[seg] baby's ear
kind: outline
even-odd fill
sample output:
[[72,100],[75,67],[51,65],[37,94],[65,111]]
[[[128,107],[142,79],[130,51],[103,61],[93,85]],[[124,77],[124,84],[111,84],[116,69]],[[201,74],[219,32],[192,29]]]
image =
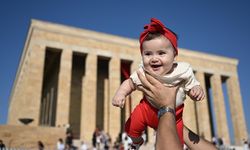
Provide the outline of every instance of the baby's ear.
[[174,57],[174,61],[173,59],[174,63],[177,63],[177,55],[175,53]]
[[175,54],[174,59],[175,63],[177,59],[177,58]]
[[174,56],[176,60],[177,53],[175,49],[174,51]]

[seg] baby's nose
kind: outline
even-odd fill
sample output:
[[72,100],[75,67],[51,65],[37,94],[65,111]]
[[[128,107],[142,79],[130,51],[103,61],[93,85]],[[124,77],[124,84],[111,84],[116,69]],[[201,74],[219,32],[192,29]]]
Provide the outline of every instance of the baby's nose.
[[153,56],[151,59],[152,62],[156,62],[159,61],[158,57],[157,56]]

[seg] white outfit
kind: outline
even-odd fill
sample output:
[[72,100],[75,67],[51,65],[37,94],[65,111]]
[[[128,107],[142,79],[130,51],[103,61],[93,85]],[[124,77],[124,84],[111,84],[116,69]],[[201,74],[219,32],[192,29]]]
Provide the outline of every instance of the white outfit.
[[80,150],[87,150],[88,148],[86,144],[84,143],[83,143],[80,148]]
[[65,144],[58,141],[57,144],[57,150],[64,150],[65,146],[63,145]]
[[[180,86],[177,92],[176,99],[176,107],[177,107],[184,103],[184,101],[186,98],[186,92],[190,90],[193,87],[200,84],[196,79],[194,75],[193,71],[190,65],[191,64],[189,64],[185,62],[176,62],[176,66],[177,65],[171,73],[163,76],[159,76],[151,75],[153,76],[166,86],[171,87],[175,86],[179,84],[180,84]],[[142,84],[135,70],[130,77],[135,85],[137,86]],[[139,67],[139,71],[141,71],[144,75],[144,70],[142,64],[140,68]],[[153,101],[148,97],[146,97],[149,102],[154,106]]]

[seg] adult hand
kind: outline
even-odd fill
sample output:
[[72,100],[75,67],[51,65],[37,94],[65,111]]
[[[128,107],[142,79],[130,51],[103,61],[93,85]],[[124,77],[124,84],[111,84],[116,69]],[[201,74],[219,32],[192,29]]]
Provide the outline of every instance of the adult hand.
[[146,96],[150,97],[156,105],[159,108],[163,106],[168,106],[174,108],[175,108],[175,105],[176,95],[178,87],[167,87],[165,86],[152,76],[149,73],[145,72],[145,76],[139,71],[137,71],[138,76],[141,81],[142,85],[137,87],[138,89],[139,90],[143,92]]
[[[167,87],[165,86],[156,79],[146,72],[144,77],[141,72],[137,72],[139,78],[141,81],[142,85],[137,88],[141,91],[153,101],[159,107],[166,106],[170,107],[174,109],[175,108],[177,87]],[[183,149],[177,134],[176,124],[175,117],[170,113],[166,113],[161,117],[160,117],[157,131],[156,140],[156,148],[154,149],[163,150],[170,150],[174,149],[177,150],[181,150]]]

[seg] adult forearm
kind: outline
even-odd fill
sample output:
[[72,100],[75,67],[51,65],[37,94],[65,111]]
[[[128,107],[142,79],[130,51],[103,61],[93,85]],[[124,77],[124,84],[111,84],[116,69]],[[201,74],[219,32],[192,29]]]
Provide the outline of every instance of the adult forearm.
[[196,134],[190,130],[189,130],[185,125],[183,129],[184,140],[187,146],[192,150],[198,150],[202,149],[211,150],[217,150],[217,148],[210,142],[200,137]]
[[182,147],[180,141],[178,137],[176,126],[175,116],[171,113],[165,113],[164,115],[160,117],[159,121],[158,130],[157,128],[156,145],[156,149],[159,150],[174,150],[172,149],[178,150],[182,150]]

